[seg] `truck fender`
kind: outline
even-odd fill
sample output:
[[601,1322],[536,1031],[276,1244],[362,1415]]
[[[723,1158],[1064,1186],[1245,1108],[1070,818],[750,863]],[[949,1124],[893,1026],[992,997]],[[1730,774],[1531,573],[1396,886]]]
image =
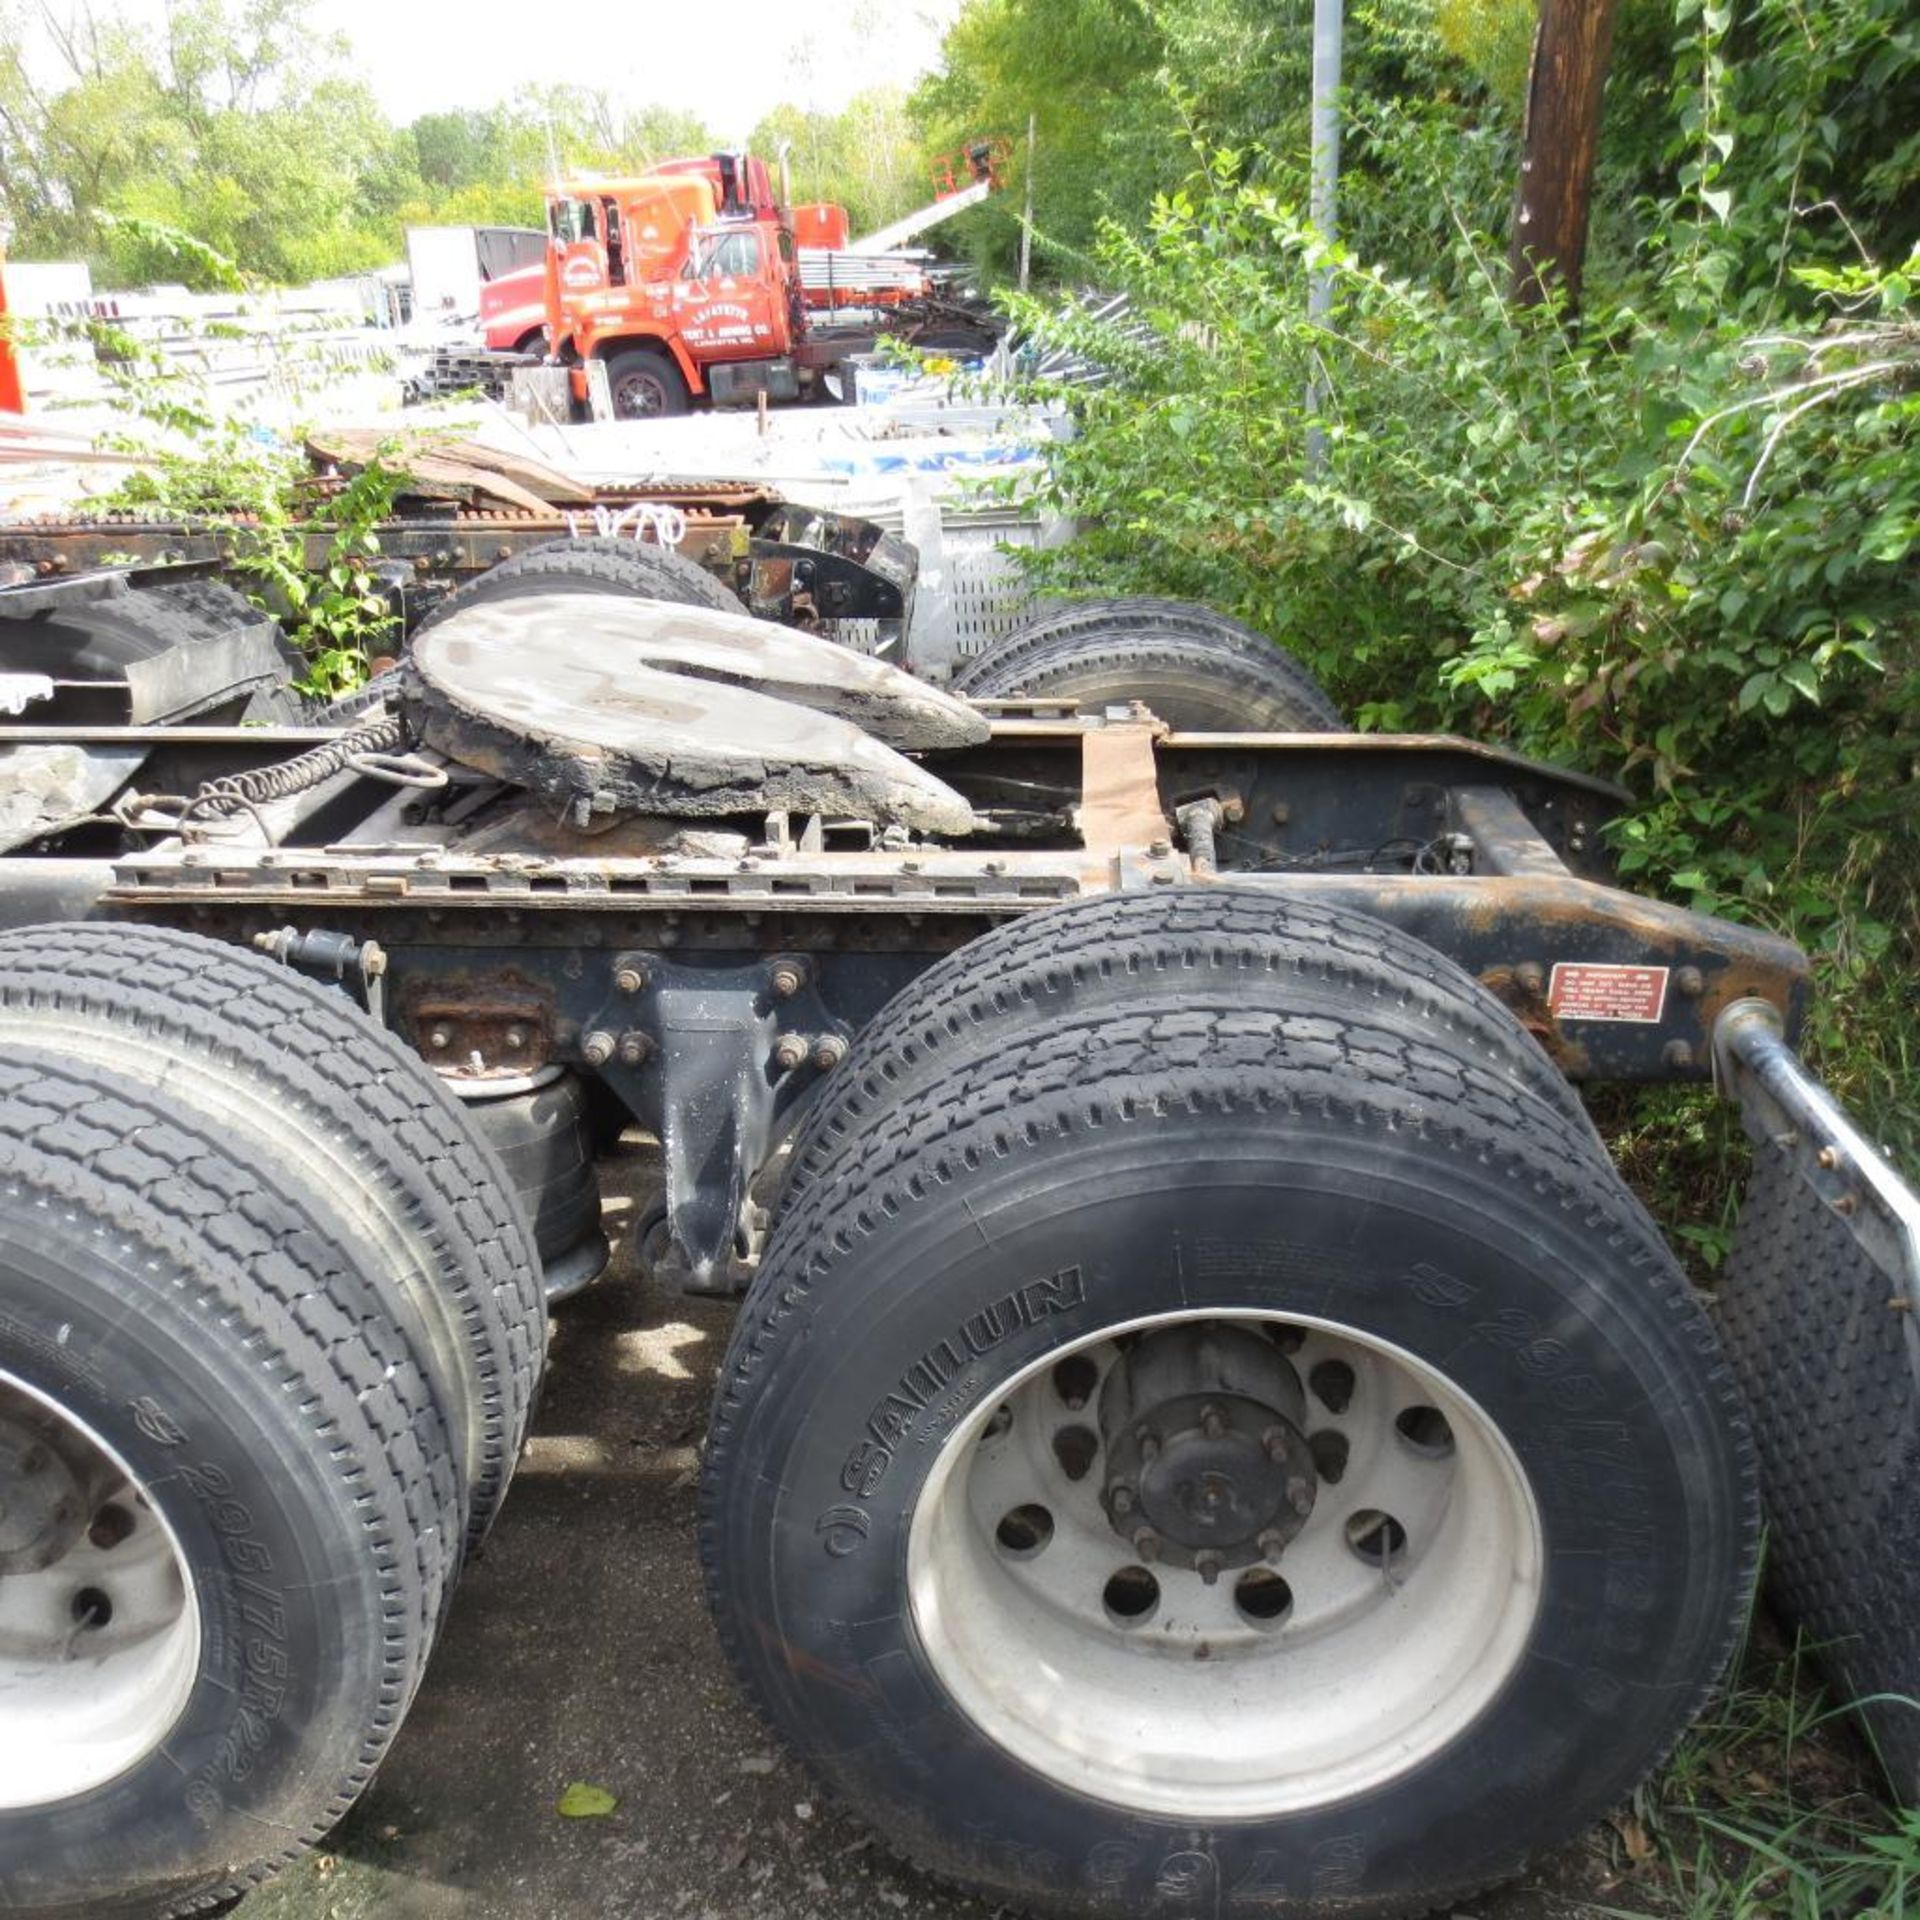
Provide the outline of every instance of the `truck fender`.
[[698,363],[689,355],[679,337],[647,332],[623,332],[617,335],[594,338],[589,357],[605,360],[620,352],[636,348],[644,348],[668,353],[679,369],[692,395],[701,397],[708,390]]

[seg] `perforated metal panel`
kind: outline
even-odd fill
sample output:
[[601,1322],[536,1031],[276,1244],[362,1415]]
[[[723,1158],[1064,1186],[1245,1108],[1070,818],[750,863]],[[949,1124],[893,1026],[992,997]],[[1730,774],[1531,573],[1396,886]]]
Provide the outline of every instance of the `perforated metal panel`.
[[[906,656],[915,668],[939,670],[953,659],[973,657],[1030,619],[1058,604],[1033,592],[1011,550],[1055,544],[1065,535],[1065,523],[1011,507],[965,507],[939,502],[937,551],[922,537],[922,569]],[[907,513],[899,507],[861,506],[863,516],[911,539]],[[853,630],[869,623],[838,623],[834,637],[869,650],[877,635]]]

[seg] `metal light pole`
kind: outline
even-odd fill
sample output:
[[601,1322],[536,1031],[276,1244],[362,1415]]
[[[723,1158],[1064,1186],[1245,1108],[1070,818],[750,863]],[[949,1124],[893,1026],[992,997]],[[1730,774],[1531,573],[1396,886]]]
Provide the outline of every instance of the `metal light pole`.
[[1030,113],[1026,147],[1025,203],[1022,224],[1019,260],[1019,291],[1024,294],[1028,289],[1029,283],[1035,190],[1034,170],[1037,129],[1037,113]]
[[[1322,241],[1330,244],[1336,236],[1341,124],[1338,98],[1342,80],[1344,29],[1344,0],[1314,0],[1312,65],[1310,218]],[[1309,285],[1309,319],[1322,322],[1331,309],[1333,277],[1331,265],[1315,269]],[[1324,432],[1316,425],[1309,427],[1307,447],[1309,473],[1317,476],[1324,471],[1326,452]],[[1326,395],[1318,379],[1309,382],[1307,408],[1310,417],[1321,411]]]

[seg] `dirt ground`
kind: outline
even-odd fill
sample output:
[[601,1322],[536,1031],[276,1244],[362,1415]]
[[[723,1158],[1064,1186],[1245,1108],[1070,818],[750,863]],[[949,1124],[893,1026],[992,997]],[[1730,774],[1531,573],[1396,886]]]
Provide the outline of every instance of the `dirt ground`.
[[[560,1310],[537,1433],[485,1556],[470,1570],[419,1697],[374,1787],[322,1850],[241,1906],[239,1920],[824,1920],[948,1919],[997,1911],[928,1883],[893,1862],[779,1753],[736,1691],[704,1611],[694,1535],[697,1448],[732,1309],[653,1291],[623,1254],[609,1278]],[[1630,1909],[1642,1904],[1616,1877],[1617,1838],[1604,1828],[1540,1867],[1527,1883],[1472,1902],[1471,1920],[1556,1920],[1601,1905]],[[653,1178],[642,1152],[609,1167],[609,1230],[620,1242]],[[571,1782],[591,1783],[618,1797],[607,1818],[562,1819],[555,1804]]]

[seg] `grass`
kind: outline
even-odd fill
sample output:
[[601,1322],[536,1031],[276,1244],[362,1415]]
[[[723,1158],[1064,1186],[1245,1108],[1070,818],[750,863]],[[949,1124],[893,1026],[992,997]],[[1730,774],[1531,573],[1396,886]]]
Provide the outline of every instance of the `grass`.
[[1920,1920],[1920,1813],[1898,1810],[1885,1801],[1877,1772],[1846,1716],[1822,1694],[1811,1652],[1802,1641],[1787,1645],[1763,1621],[1757,1624],[1732,1686],[1680,1744],[1663,1772],[1636,1795],[1631,1809],[1614,1821],[1629,1866],[1612,1890],[1640,1896],[1639,1905],[1586,1903],[1588,1911],[1632,1920]]

